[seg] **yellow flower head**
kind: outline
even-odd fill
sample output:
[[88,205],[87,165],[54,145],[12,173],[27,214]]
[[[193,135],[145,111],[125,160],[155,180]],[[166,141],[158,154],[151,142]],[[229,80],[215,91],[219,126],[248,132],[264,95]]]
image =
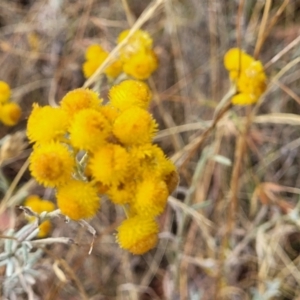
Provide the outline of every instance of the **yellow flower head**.
[[114,184],[109,187],[108,191],[106,191],[107,195],[108,195],[110,200],[115,204],[121,205],[126,204],[131,202],[134,196],[136,188],[136,186],[135,182],[129,179],[128,180],[124,180],[124,182],[118,184]]
[[224,63],[225,67],[229,72],[229,76],[232,81],[236,83],[237,93],[232,99],[232,104],[237,105],[248,105],[256,103],[261,95],[263,94],[266,89],[266,76],[264,72],[263,66],[261,62],[256,60],[252,57],[241,50],[237,48],[233,48],[226,53],[224,57]]
[[93,153],[88,166],[94,178],[99,181],[105,185],[116,184],[120,183],[124,178],[126,174],[128,166],[129,160],[129,155],[126,150],[122,147],[118,145],[112,144],[106,144]]
[[121,111],[123,111],[133,106],[136,106],[145,109],[147,109],[152,98],[152,94],[147,84],[141,81],[133,80],[125,80],[119,84],[112,87],[109,92],[109,96],[112,107],[113,106]]
[[91,44],[87,49],[85,53],[85,56],[86,60],[97,60],[99,56],[101,56],[102,53],[106,53],[106,52],[100,45],[96,44]]
[[49,106],[40,107],[37,103],[33,103],[33,109],[28,119],[27,126],[27,135],[31,143],[32,142],[43,143],[48,142],[52,140],[58,140],[62,138],[67,132],[68,124],[68,117],[65,111],[61,110],[60,108],[56,108]]
[[89,78],[98,68],[106,59],[108,57],[109,53],[103,50],[103,51],[98,53],[98,56],[93,58],[94,59],[88,59],[83,65],[83,71],[86,78]]
[[135,198],[132,203],[132,208],[131,206],[133,212],[139,215],[148,216],[152,216],[152,217],[160,215],[164,211],[169,193],[168,188],[165,182],[161,180],[157,180],[157,178],[150,177],[143,180],[143,181],[137,184],[137,188]]
[[122,71],[123,67],[123,63],[119,60],[114,60],[104,71],[104,73],[109,77],[113,79],[119,76]]
[[4,104],[0,106],[0,119],[3,123],[4,124],[8,126],[12,126],[16,125],[19,122],[22,112],[21,108],[17,103],[11,102],[7,103],[4,103]]
[[142,50],[131,56],[128,60],[125,61],[123,67],[123,71],[128,75],[140,80],[144,80],[150,77],[153,72],[157,69],[158,65],[158,60],[156,55],[153,50]]
[[[29,207],[35,212],[39,214],[45,211],[50,212],[54,210],[55,206],[53,202],[47,200],[43,200],[38,197],[40,196],[34,195],[30,195],[25,201],[24,206],[28,206]],[[51,230],[52,226],[50,220],[47,220],[42,222],[39,226],[39,232],[37,236],[37,237],[41,238],[46,237]],[[30,222],[34,222],[35,218],[36,217],[27,217],[29,221]]]
[[[120,55],[123,60],[127,60],[132,55],[140,51],[141,50],[148,50],[152,49],[153,41],[150,35],[145,31],[141,30],[137,30],[129,39],[125,46],[122,47],[120,51]],[[122,42],[128,35],[130,30],[123,30],[125,31],[121,32],[118,38],[118,44]]]
[[129,171],[131,174],[131,176],[135,176],[136,179],[141,180],[147,175],[152,174],[155,178],[160,177],[161,172],[157,172],[157,164],[155,156],[156,149],[158,146],[151,143],[146,143],[144,144],[131,146],[129,149],[130,159],[130,167]]
[[47,236],[48,236],[48,235],[52,228],[52,224],[51,224],[50,220],[45,220],[47,221],[43,221],[39,226],[39,231],[37,235],[38,238],[43,238]]
[[3,103],[7,102],[9,100],[11,93],[10,87],[6,82],[2,81],[0,81],[0,104]]
[[57,204],[62,213],[63,214],[74,220],[78,220],[95,216],[100,206],[100,199],[97,193],[97,189],[90,183],[76,180],[72,180],[64,185],[58,188],[56,198],[57,196]]
[[98,60],[87,60],[89,61],[85,61],[82,66],[84,77],[87,78],[91,77],[95,72],[104,60],[100,63],[99,64]]
[[73,147],[83,150],[93,151],[106,142],[106,139],[110,136],[111,130],[111,126],[108,120],[104,116],[101,112],[91,109],[86,109],[79,112],[74,118],[71,124],[70,129],[70,140]]
[[263,67],[260,61],[255,61],[250,64],[248,68],[243,71],[240,75],[237,82],[237,87],[240,92],[254,95],[258,97],[260,95],[265,91],[266,87],[266,76],[264,72]]
[[[108,57],[109,53],[104,50],[100,45],[93,45],[89,46],[86,52],[86,60],[83,65],[83,72],[85,77],[88,78],[92,76],[93,74],[98,68],[106,59]],[[116,60],[110,65],[106,68],[104,72],[108,77],[115,78],[121,73],[122,69],[122,62],[118,60]]]
[[145,253],[155,247],[158,241],[158,237],[159,227],[157,223],[154,219],[150,217],[140,216],[135,216],[130,218],[123,221],[121,225],[117,229],[117,241],[121,248],[125,249],[136,255],[140,255]]
[[116,119],[119,115],[120,114],[118,110],[114,107],[109,104],[101,106],[99,110],[105,117],[109,122],[112,125]]
[[100,106],[102,102],[102,99],[99,99],[97,93],[91,90],[82,88],[78,88],[66,94],[61,101],[61,106],[64,111],[68,114],[69,118],[73,119],[74,116],[80,111],[84,109],[88,109],[89,108],[97,110]]
[[149,113],[145,110],[138,107],[131,107],[123,112],[116,120],[113,127],[113,134],[117,137],[119,141],[125,145],[130,145],[147,143],[151,142],[154,135],[157,130],[157,124]]
[[48,212],[50,212],[54,210],[55,208],[55,204],[52,202],[48,200],[41,199],[39,196],[35,195],[31,195],[25,199],[24,206],[28,206],[29,207],[35,212],[39,214],[45,211]]
[[130,148],[131,161],[132,169],[138,170],[142,177],[147,176],[151,174],[157,178],[164,180],[168,177],[171,172],[176,172],[176,168],[174,164],[167,158],[161,148],[154,144],[141,144],[143,145],[134,146]]
[[238,72],[239,71],[243,71],[248,68],[250,64],[254,61],[255,61],[254,58],[249,55],[240,49],[238,48],[233,48],[228,51],[227,52],[224,57],[224,65],[226,69],[230,72],[234,71]]
[[50,142],[41,145],[35,148],[30,157],[30,164],[29,168],[33,177],[40,183],[47,187],[53,187],[61,185],[70,180],[72,175],[72,172],[75,166],[75,161],[72,155],[69,151],[67,147],[57,142]]

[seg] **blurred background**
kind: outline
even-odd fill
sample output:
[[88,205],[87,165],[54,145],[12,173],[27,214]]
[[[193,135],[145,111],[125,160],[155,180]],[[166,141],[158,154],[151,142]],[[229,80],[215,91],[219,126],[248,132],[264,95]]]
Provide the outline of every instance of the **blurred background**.
[[[101,210],[89,223],[97,232],[92,253],[88,254],[93,237],[86,228],[75,222],[65,223],[61,217],[52,220],[53,229],[50,237],[68,237],[75,241],[76,245],[52,243],[42,247],[42,254],[32,267],[39,276],[32,276],[31,284],[20,284],[16,299],[192,299],[300,299],[300,232],[299,228],[300,160],[300,70],[300,1],[265,1],[249,0],[229,1],[167,0],[149,1],[127,0],[0,0],[0,80],[6,81],[12,88],[12,100],[22,107],[22,118],[18,125],[10,128],[0,124],[0,134],[2,149],[6,138],[17,135],[20,150],[1,162],[1,203],[0,230],[2,238],[8,228],[21,228],[26,222],[23,212],[16,208],[28,195],[33,194],[55,201],[55,191],[40,186],[33,182],[25,164],[31,150],[25,139],[26,123],[34,102],[44,105],[56,105],[68,91],[83,86],[85,80],[82,70],[86,48],[93,43],[101,44],[106,51],[114,49],[119,32],[132,27],[141,16],[145,20],[142,29],[150,33],[154,41],[154,50],[159,60],[159,68],[147,82],[154,93],[150,111],[159,123],[160,130],[155,141],[176,164],[180,178],[179,186],[170,197],[166,211],[159,219],[161,232],[159,245],[147,254],[134,256],[119,248],[115,241],[115,229],[125,215],[108,202],[103,203]],[[228,74],[223,65],[224,54],[232,47],[239,47],[263,63],[268,80],[267,91],[255,106],[228,106],[222,111],[218,105],[231,86]],[[103,80],[101,86],[101,96],[106,99],[110,83]],[[0,277],[4,283],[5,268],[0,265]],[[3,249],[3,237],[0,244]]]

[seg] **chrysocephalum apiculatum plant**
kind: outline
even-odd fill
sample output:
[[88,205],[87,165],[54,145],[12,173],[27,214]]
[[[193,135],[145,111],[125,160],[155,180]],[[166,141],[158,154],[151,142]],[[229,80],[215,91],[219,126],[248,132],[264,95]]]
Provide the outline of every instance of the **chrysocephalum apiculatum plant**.
[[[147,84],[141,80],[147,79],[157,67],[158,63],[153,48],[153,40],[147,32],[138,29],[129,39],[127,43],[119,50],[118,57],[103,71],[112,85],[109,91],[109,98],[106,102],[93,90],[81,88],[76,89],[66,94],[61,101],[59,107],[46,106],[42,107],[35,103],[28,120],[27,135],[31,143],[35,143],[30,158],[30,170],[33,177],[42,185],[56,189],[57,205],[62,214],[76,221],[93,217],[101,207],[101,198],[108,197],[114,205],[121,205],[124,209],[126,218],[117,229],[117,240],[121,247],[135,254],[143,254],[157,245],[159,228],[156,218],[163,213],[169,195],[177,185],[178,178],[174,164],[166,157],[161,149],[152,142],[158,128],[157,124],[148,110],[152,94]],[[261,62],[256,60],[238,48],[232,48],[224,55],[224,64],[236,89],[236,93],[231,100],[232,105],[248,105],[256,103],[266,88],[266,77]],[[95,44],[88,47],[85,54],[86,60],[83,65],[83,72],[86,78],[91,77],[109,55],[100,45]],[[129,35],[129,30],[125,30],[119,35],[117,43],[121,43]]]
[[[148,33],[139,30],[130,38],[128,43],[120,51],[120,58],[105,70],[105,74],[111,79],[123,72],[136,79],[127,79],[110,87],[108,101],[104,102],[93,90],[81,88],[76,89],[66,94],[61,101],[59,107],[46,106],[42,107],[35,103],[28,119],[27,136],[34,145],[29,168],[33,177],[42,185],[56,189],[57,205],[62,214],[76,221],[93,217],[101,207],[101,198],[106,195],[113,204],[123,206],[126,218],[117,229],[117,240],[120,246],[134,254],[142,254],[156,246],[158,239],[159,227],[156,219],[165,209],[168,197],[177,185],[177,173],[174,165],[157,145],[153,144],[153,139],[158,129],[158,125],[148,110],[152,94],[147,84],[140,80],[148,78],[157,66],[157,60],[152,48],[152,39]],[[87,78],[94,72],[108,55],[99,45],[91,45],[86,52],[86,61],[82,67]],[[129,32],[125,31],[118,37],[118,42],[122,41]]]

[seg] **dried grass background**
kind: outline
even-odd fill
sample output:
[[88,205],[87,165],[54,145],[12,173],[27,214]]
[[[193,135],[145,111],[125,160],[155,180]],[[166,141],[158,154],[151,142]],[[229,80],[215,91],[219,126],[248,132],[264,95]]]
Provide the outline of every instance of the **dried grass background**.
[[[167,210],[159,219],[161,230],[158,248],[142,256],[133,256],[120,249],[114,239],[115,228],[125,216],[108,202],[103,203],[101,210],[90,223],[97,233],[92,253],[88,255],[92,235],[75,221],[65,224],[63,219],[54,219],[52,237],[69,237],[76,241],[75,245],[52,244],[45,247],[43,256],[35,267],[42,274],[33,287],[34,299],[175,299],[300,299],[300,217],[299,213],[300,175],[300,46],[300,1],[282,1],[160,0],[154,1],[118,0],[0,0],[0,79],[8,82],[13,89],[13,100],[21,105],[24,113],[21,123],[12,129],[0,125],[1,139],[12,133],[24,133],[33,102],[55,105],[70,90],[86,84],[81,69],[85,50],[91,43],[99,43],[110,52],[116,45],[116,38],[121,31],[136,25],[136,21],[150,5],[154,9],[142,19],[143,27],[153,38],[160,65],[149,82],[154,94],[151,111],[159,122],[161,131],[155,140],[175,162],[180,174],[180,185],[170,198]],[[230,82],[223,66],[223,57],[228,48],[239,46],[251,54],[255,53],[265,66],[269,81],[268,91],[254,108],[229,107],[216,122],[212,121],[218,104],[229,88]],[[28,147],[1,166],[8,182],[2,189],[0,232],[11,226],[18,228],[25,224],[24,214],[14,207],[28,194],[36,193],[48,199],[55,199],[54,190],[45,190],[33,182],[27,169],[27,159],[31,149]],[[106,97],[108,85],[102,87],[102,96]],[[21,299],[27,299],[28,293],[24,293]]]

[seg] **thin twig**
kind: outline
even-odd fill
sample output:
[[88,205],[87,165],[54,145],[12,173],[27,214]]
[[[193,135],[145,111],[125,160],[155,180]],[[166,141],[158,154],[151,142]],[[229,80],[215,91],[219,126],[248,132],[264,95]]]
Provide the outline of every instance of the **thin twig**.
[[300,97],[292,90],[290,88],[279,81],[275,81],[277,82],[273,82],[277,85],[287,94],[293,99],[300,105]]
[[300,43],[300,35],[297,37],[291,42],[283,49],[278,53],[268,62],[264,65],[264,69],[266,69],[270,67],[270,66],[276,62],[289,51]]
[[257,58],[263,45],[264,39],[264,32],[266,28],[269,14],[272,2],[272,0],[266,0],[265,8],[263,14],[259,29],[259,31],[257,41],[255,47],[254,54],[254,58]]
[[135,22],[135,18],[131,10],[130,9],[128,2],[128,0],[122,0],[122,4],[126,15],[127,21],[130,27],[132,27],[133,26]]
[[263,35],[262,42],[264,42],[277,22],[279,18],[284,11],[287,5],[289,4],[290,0],[285,0],[278,9],[274,16],[272,17],[271,21],[270,21],[268,26],[264,32]]
[[230,202],[228,216],[228,232],[230,233],[235,226],[238,208],[238,195],[240,178],[240,174],[243,160],[246,149],[246,138],[248,134],[249,129],[252,123],[250,118],[248,116],[245,126],[243,130],[239,136],[236,145],[234,164],[231,178],[230,187],[230,195],[231,193]]
[[1,202],[0,207],[0,216],[3,211],[4,211],[7,206],[7,203],[11,197],[20,180],[24,174],[27,169],[29,165],[29,157],[24,163],[23,165],[16,176],[15,177]]
[[232,97],[236,92],[234,88],[231,88],[227,94],[225,95],[216,109],[215,117],[214,118],[211,125],[198,137],[188,144],[180,151],[179,151],[171,157],[172,161],[179,163],[179,160],[185,155],[186,155],[180,163],[180,167],[183,168],[185,165],[199,148],[213,130],[225,114],[230,108],[231,107],[231,103],[230,101]]
[[242,47],[242,39],[241,41],[242,33],[242,28],[241,23],[242,25],[243,12],[244,8],[245,0],[241,0],[239,4],[237,16],[236,35],[237,33],[237,47],[241,49]]

